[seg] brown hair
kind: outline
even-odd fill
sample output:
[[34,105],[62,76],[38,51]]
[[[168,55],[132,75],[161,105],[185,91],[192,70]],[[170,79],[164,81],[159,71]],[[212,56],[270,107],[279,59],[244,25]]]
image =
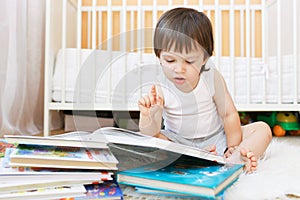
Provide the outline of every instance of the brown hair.
[[205,14],[194,9],[189,8],[185,8],[179,7],[170,10],[164,13],[160,18],[156,26],[153,39],[154,45],[154,51],[157,57],[160,57],[161,50],[165,50],[169,51],[175,44],[175,51],[182,52],[185,47],[186,52],[189,52],[195,43],[196,42],[201,46],[206,53],[205,58],[208,56],[212,56],[214,48],[214,44],[212,26],[210,21]]

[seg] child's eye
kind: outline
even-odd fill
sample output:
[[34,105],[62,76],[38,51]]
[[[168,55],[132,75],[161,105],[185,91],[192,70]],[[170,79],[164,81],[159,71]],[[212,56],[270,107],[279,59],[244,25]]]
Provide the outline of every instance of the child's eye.
[[193,62],[195,61],[186,61],[186,63],[191,64],[195,63]]
[[175,61],[175,60],[168,59],[167,61],[166,59],[166,62],[171,63]]

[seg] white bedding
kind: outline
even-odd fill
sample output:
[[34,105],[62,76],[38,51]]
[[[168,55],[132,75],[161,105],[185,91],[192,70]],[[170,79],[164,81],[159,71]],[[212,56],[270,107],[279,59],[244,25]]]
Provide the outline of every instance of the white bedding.
[[[147,93],[153,79],[159,72],[159,70],[154,70],[158,65],[157,61],[154,54],[147,54],[116,52],[110,52],[102,50],[96,50],[94,51],[83,49],[79,51],[76,49],[65,49],[65,51],[60,50],[57,55],[55,65],[52,85],[53,101],[59,102],[62,101],[62,89],[65,85],[65,102],[85,102],[106,103],[126,101],[130,104],[135,104],[140,96]],[[282,103],[293,103],[295,90],[293,83],[295,79],[292,56],[285,56],[282,60],[281,78],[278,74],[276,58],[269,58],[267,62],[269,64],[264,64],[260,58],[252,58],[250,61],[250,81],[251,85],[249,101],[248,103],[248,95],[247,76],[248,78],[247,58],[235,57],[233,66],[230,57],[221,57],[219,60],[219,69],[223,75],[234,100],[237,104],[260,103],[264,101],[264,91],[266,91],[266,103],[278,103],[278,80],[282,78]],[[300,99],[300,81],[298,81],[297,101]],[[79,74],[78,57],[81,53],[81,69]],[[65,74],[65,81],[62,81],[63,74]],[[216,63],[214,56],[211,60]],[[299,69],[297,78],[300,76]],[[234,74],[232,69],[234,65]],[[67,67],[64,70],[63,66]]]
[[[67,49],[64,51],[59,51],[57,55],[53,80],[53,93],[52,100],[60,102],[62,99],[62,88],[65,88],[65,102],[90,102],[94,100],[97,103],[105,103],[115,101],[125,101],[124,98],[131,99],[135,104],[140,95],[148,90],[150,86],[139,87],[140,83],[144,84],[152,80],[150,79],[156,76],[156,71],[152,71],[157,65],[154,55],[150,54],[146,54],[142,55],[143,62],[139,61],[140,55],[137,53],[111,52],[100,50],[93,51],[89,50],[81,50],[81,68],[79,69],[77,58],[78,54],[76,49]],[[65,65],[65,80],[62,79],[64,67]],[[143,71],[142,72],[138,66],[144,66]]]

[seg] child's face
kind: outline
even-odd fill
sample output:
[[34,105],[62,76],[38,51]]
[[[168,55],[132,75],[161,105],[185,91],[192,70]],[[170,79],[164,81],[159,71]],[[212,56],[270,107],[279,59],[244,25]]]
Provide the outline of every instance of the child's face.
[[202,67],[206,61],[204,58],[204,52],[199,48],[192,48],[190,52],[183,51],[182,53],[173,51],[172,50],[168,51],[161,51],[160,58],[160,62],[163,68],[164,73],[167,78],[181,91],[186,93],[191,91],[197,86],[200,76],[200,71]]

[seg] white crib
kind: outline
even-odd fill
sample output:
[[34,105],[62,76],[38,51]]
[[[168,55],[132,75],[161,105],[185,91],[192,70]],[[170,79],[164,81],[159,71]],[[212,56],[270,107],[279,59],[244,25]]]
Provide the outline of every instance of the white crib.
[[151,49],[153,29],[158,18],[163,12],[173,7],[182,6],[195,8],[206,13],[213,23],[215,38],[215,51],[212,59],[224,76],[237,107],[238,111],[300,111],[300,67],[299,38],[297,34],[299,30],[299,2],[292,0],[285,1],[279,0],[206,0],[159,1],[139,0],[134,1],[128,0],[111,1],[89,0],[47,0],[46,11],[45,77],[44,128],[44,135],[49,135],[50,114],[52,110],[133,111],[138,111],[137,101],[140,96],[148,92],[152,78],[156,76],[159,71],[155,69],[157,61]]

